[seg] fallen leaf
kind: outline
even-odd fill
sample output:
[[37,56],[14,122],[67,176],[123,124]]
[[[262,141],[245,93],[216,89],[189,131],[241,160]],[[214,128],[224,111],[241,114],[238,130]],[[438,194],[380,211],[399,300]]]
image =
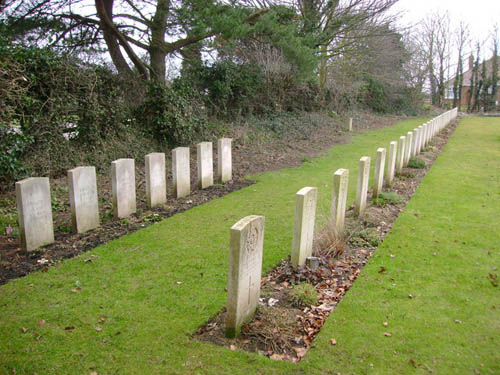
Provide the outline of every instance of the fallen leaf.
[[380,267],[380,270],[377,272],[383,274],[387,273],[387,269],[386,271],[385,267]]
[[335,339],[333,337],[330,341],[330,342],[332,345],[336,345],[337,343]]
[[237,350],[237,347],[236,346],[232,344],[231,346],[230,344],[230,350],[235,351]]
[[76,328],[73,326],[68,326],[63,329],[70,331],[68,330],[72,330]]
[[387,327],[389,325],[388,322],[383,322],[383,326]]
[[305,348],[299,347],[295,347],[294,350],[298,358],[300,358],[304,357],[307,352],[307,349]]
[[105,322],[105,318],[103,317],[99,317],[99,321],[100,323],[104,323]]
[[414,297],[412,294],[408,294],[408,297],[411,299],[415,298]]
[[392,337],[392,334],[388,333],[389,332],[384,332],[383,335],[387,337]]
[[178,285],[181,285],[182,283],[182,281],[176,281],[177,286]]
[[414,360],[415,359],[410,359],[409,362],[414,368],[417,368],[418,366]]
[[101,332],[102,330],[102,328],[101,327],[97,327],[94,329],[98,332]]
[[41,326],[42,326],[47,322],[45,320],[41,320],[37,323]]
[[93,371],[88,375],[98,375],[98,372],[94,371]]
[[498,275],[489,273],[488,275],[488,279],[489,278],[491,282],[494,287],[498,287],[499,283],[498,282],[497,276]]
[[23,327],[22,326],[21,331],[24,333],[28,332],[28,329],[27,329]]

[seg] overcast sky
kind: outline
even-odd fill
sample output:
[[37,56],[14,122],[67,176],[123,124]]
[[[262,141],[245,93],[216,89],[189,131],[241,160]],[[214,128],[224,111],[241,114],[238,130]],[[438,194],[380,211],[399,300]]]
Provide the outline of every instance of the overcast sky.
[[400,0],[394,7],[393,11],[402,12],[402,18],[400,22],[402,26],[418,23],[428,15],[438,12],[448,12],[452,21],[452,28],[462,20],[469,25],[473,41],[487,42],[483,47],[489,51],[490,49],[490,36],[493,29],[493,25],[498,24],[500,27],[500,0]]

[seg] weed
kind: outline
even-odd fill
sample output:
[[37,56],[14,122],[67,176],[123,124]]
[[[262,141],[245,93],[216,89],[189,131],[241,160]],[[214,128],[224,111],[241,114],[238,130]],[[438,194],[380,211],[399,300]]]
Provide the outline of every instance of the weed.
[[337,233],[334,222],[330,221],[327,226],[320,231],[316,238],[315,245],[316,248],[314,253],[318,256],[332,256],[330,255],[338,256],[344,253],[344,249],[346,240],[345,237]]
[[319,295],[315,288],[311,283],[304,282],[295,286],[290,292],[290,297],[294,305],[298,307],[305,307],[318,304]]
[[409,168],[420,169],[424,169],[426,166],[425,161],[421,159],[416,157],[411,157],[413,158],[410,158],[408,165]]
[[63,224],[60,225],[55,228],[56,233],[57,232],[66,233],[71,233],[72,229],[71,225]]
[[368,247],[377,247],[381,242],[381,238],[379,233],[376,228],[369,228],[362,230],[357,233],[350,238],[349,243],[355,246]]
[[394,192],[384,192],[378,195],[378,197],[373,199],[373,204],[380,207],[385,207],[387,204],[396,205],[404,201],[404,197]]

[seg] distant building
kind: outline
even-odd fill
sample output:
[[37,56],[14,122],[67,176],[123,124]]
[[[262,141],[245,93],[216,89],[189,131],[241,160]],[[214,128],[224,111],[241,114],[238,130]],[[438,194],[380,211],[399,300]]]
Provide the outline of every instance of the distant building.
[[[473,58],[471,55],[469,58],[469,69],[463,73],[463,80],[461,98],[460,107],[467,107],[471,93],[471,85],[473,70]],[[455,80],[454,78],[446,82],[445,87],[444,99],[445,103],[453,104],[454,94],[453,88]],[[481,80],[482,65],[486,63],[486,72],[488,77],[492,76],[491,75],[493,62],[493,57],[488,60],[484,62],[479,65],[479,76]],[[497,97],[495,103],[497,106],[500,101],[500,88],[497,92]],[[491,95],[492,87],[489,87],[488,91]],[[500,87],[500,82],[497,83],[497,87]],[[498,61],[500,65],[500,57],[498,57]]]

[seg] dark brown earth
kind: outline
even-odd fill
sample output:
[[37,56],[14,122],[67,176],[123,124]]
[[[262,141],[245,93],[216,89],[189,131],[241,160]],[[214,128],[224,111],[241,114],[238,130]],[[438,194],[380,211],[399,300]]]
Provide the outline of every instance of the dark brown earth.
[[[8,226],[4,234],[0,234],[0,285],[39,269],[44,269],[61,260],[72,257],[109,241],[140,229],[170,216],[252,184],[245,176],[256,173],[300,165],[304,159],[317,156],[334,145],[350,142],[351,134],[345,131],[345,121],[335,121],[329,118],[324,120],[312,119],[316,125],[310,129],[304,128],[297,131],[290,130],[283,138],[251,139],[247,128],[240,126],[233,128],[233,180],[223,185],[216,185],[203,190],[193,190],[192,194],[186,198],[176,199],[172,198],[171,173],[167,174],[168,191],[168,203],[163,207],[150,209],[146,206],[144,166],[136,160],[137,213],[124,220],[116,221],[112,220],[112,208],[111,185],[109,175],[105,174],[98,175],[98,188],[101,225],[98,229],[82,234],[71,234],[71,217],[68,196],[68,185],[65,178],[51,179],[51,191],[56,243],[28,253],[24,252],[19,248],[18,230],[16,226]],[[358,113],[354,120],[356,134],[368,129],[388,126],[402,119],[397,117],[383,117],[367,113]],[[0,195],[0,215],[16,215],[15,193],[11,191]],[[196,146],[191,146],[191,178],[192,187],[196,186]]]
[[[320,266],[316,269],[312,269],[307,266],[294,270],[289,259],[283,261],[261,280],[261,297],[259,307],[252,321],[243,327],[241,336],[236,339],[227,339],[224,334],[225,310],[224,308],[194,334],[194,339],[211,342],[235,350],[258,352],[275,360],[300,361],[306,354],[327,318],[352,285],[364,266],[380,244],[432,165],[456,127],[457,120],[434,138],[431,143],[417,158],[424,160],[426,165],[425,169],[404,168],[401,174],[397,176],[391,187],[383,191],[397,193],[401,200],[398,204],[379,199],[369,204],[362,221],[353,217],[353,206],[346,213],[346,231],[342,238],[335,234],[330,225],[319,232],[314,241],[314,255],[320,258]],[[316,291],[318,298],[317,303],[299,305],[294,290],[300,283],[308,283]],[[383,266],[378,272],[385,273]],[[331,345],[337,344],[332,338]]]

